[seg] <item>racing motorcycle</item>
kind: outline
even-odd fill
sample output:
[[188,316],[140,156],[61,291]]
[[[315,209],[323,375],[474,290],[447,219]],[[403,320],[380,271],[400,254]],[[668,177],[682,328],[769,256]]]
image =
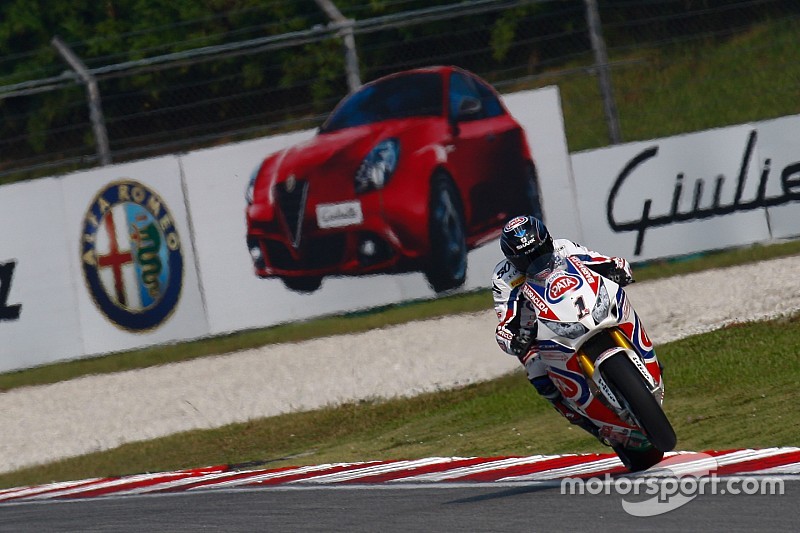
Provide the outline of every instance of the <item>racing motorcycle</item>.
[[662,408],[664,385],[660,366],[651,341],[620,285],[597,274],[576,258],[569,257],[560,261],[544,279],[528,278],[522,288],[523,293],[537,313],[539,353],[550,377],[565,399],[576,411],[584,415],[599,428],[599,435],[610,444],[624,465],[631,471],[644,470],[657,463],[676,445],[676,435]]

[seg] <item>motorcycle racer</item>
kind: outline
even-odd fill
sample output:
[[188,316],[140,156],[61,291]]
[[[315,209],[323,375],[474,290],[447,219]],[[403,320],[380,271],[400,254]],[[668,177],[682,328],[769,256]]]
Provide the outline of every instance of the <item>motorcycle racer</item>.
[[499,322],[495,332],[497,344],[507,353],[516,356],[527,371],[527,377],[538,393],[549,401],[555,409],[572,423],[589,432],[603,442],[598,433],[598,429],[592,422],[570,407],[549,377],[539,356],[536,340],[538,329],[535,309],[521,291],[527,277],[541,282],[570,257],[574,257],[598,274],[624,286],[634,281],[629,263],[623,258],[605,256],[566,239],[553,239],[542,221],[535,217],[525,215],[512,218],[505,226],[501,234],[500,245],[505,258],[496,265],[492,277],[492,289],[495,309]]

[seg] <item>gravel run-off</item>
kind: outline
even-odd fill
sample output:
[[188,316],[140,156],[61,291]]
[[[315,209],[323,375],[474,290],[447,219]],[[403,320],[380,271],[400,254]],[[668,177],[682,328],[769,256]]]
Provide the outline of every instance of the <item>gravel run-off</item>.
[[[321,338],[297,343],[272,345],[229,354],[115,374],[93,375],[53,384],[15,389],[0,394],[0,472],[109,449],[129,442],[147,440],[193,429],[209,428],[295,411],[308,410],[358,399],[406,396],[492,379],[518,368],[516,359],[501,352],[494,341],[495,315],[490,310],[415,322],[355,334]],[[800,309],[800,256],[796,256],[631,285],[626,291],[656,345],[715,329],[730,323],[760,320],[790,314]]]

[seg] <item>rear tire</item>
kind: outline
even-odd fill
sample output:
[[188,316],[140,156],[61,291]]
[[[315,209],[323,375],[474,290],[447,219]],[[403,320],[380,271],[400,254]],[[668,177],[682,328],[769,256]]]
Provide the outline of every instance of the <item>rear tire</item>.
[[622,354],[617,354],[604,362],[601,367],[602,374],[614,390],[619,393],[646,435],[655,448],[661,452],[666,452],[671,450],[675,447],[677,440],[675,433],[661,406],[648,388],[646,382],[630,360]]
[[431,180],[429,213],[429,230],[431,253],[425,273],[430,285],[436,293],[454,289],[464,284],[466,276],[467,258],[466,231],[462,203],[457,189],[447,174],[438,171]]

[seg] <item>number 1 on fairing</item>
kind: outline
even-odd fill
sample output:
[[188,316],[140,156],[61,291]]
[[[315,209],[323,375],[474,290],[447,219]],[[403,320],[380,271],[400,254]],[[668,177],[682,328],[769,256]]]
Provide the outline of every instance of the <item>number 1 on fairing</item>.
[[581,319],[586,316],[589,312],[585,305],[584,299],[582,296],[575,299],[574,303],[578,311],[578,318]]

